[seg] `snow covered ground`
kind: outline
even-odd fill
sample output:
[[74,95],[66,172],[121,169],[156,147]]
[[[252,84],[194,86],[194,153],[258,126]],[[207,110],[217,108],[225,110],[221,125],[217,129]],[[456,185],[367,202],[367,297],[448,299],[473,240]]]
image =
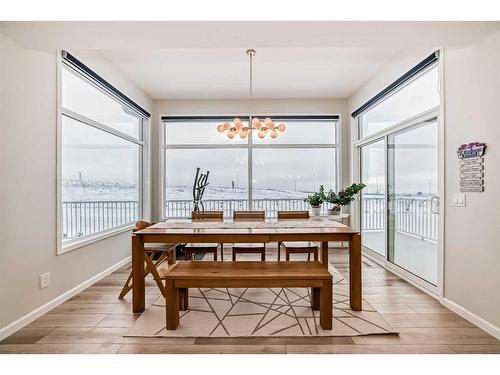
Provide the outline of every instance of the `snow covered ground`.
[[[97,182],[64,181],[62,187],[62,193],[63,201],[76,201],[80,202],[95,201],[134,201],[138,200],[138,191],[137,186],[132,185]],[[205,191],[203,197],[204,200],[241,200],[248,199],[248,194],[247,189],[226,187],[216,187],[208,186]],[[270,189],[253,189],[253,199],[302,199],[311,193],[297,191]],[[166,192],[166,199],[175,201],[180,200],[193,200],[192,187],[188,186],[168,186]]]

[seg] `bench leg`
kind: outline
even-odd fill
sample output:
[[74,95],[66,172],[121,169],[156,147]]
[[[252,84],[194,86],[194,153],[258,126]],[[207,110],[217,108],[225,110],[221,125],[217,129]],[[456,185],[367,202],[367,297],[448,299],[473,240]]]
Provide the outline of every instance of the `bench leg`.
[[320,292],[320,325],[323,330],[331,330],[332,328],[332,281],[331,279],[324,282]]
[[178,289],[179,301],[179,310],[183,311],[189,309],[189,303],[188,301],[189,297],[188,292],[188,288],[180,288]]
[[166,330],[174,330],[178,327],[179,321],[179,296],[178,289],[176,288],[173,280],[167,280],[166,285]]
[[320,310],[320,289],[322,288],[311,288],[311,297],[310,301],[311,303],[311,308],[314,310]]

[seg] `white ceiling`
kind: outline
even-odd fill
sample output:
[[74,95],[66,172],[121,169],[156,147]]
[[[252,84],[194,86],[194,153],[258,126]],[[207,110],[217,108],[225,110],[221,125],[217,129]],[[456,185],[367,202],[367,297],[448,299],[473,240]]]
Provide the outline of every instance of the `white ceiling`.
[[[204,49],[172,49],[137,51],[109,50],[101,51],[108,60],[138,85],[154,99],[222,99],[247,98],[249,90],[249,64],[246,49],[236,48],[232,49],[206,48]],[[344,98],[350,95],[381,67],[397,52],[396,48],[263,48],[256,49],[257,53],[254,59],[254,97],[259,98]]]
[[261,21],[243,22],[0,22],[0,32],[26,48],[45,50],[66,49],[70,51],[87,50],[99,51],[113,64],[154,99],[193,98],[246,98],[248,94],[248,62],[245,49],[256,48],[254,87],[256,98],[344,98],[349,96],[399,51],[406,49],[430,50],[439,46],[458,47],[471,45],[500,29],[500,22],[341,22],[337,21],[319,22],[265,22]]

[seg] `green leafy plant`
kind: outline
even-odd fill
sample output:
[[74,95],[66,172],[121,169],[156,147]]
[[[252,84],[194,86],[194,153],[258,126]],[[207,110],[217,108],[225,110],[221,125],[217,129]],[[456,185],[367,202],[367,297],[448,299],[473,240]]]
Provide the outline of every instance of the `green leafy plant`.
[[320,206],[325,200],[325,196],[324,187],[325,186],[321,185],[320,186],[319,192],[315,192],[307,196],[304,200],[304,201],[312,206]]
[[355,195],[359,193],[363,189],[367,186],[362,183],[357,184],[355,183],[350,186],[337,192],[337,193],[331,190],[325,195],[324,200],[329,203],[339,206],[346,206],[350,204],[354,199]]

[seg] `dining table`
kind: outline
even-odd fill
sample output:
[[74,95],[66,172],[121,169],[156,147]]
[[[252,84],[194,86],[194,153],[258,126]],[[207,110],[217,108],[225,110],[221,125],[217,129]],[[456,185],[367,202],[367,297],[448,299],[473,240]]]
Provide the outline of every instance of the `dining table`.
[[144,250],[144,244],[149,243],[220,243],[224,244],[241,243],[272,243],[300,241],[308,241],[320,243],[320,254],[319,261],[327,268],[329,263],[328,256],[329,242],[348,242],[349,266],[349,296],[351,310],[362,310],[362,286],[361,237],[359,231],[341,223],[337,220],[323,216],[306,219],[286,220],[267,219],[263,221],[239,221],[225,220],[221,222],[205,221],[192,221],[188,219],[169,219],[132,233],[132,275],[133,279],[132,296],[133,313],[143,312],[145,308],[145,269],[144,265],[146,254]]

